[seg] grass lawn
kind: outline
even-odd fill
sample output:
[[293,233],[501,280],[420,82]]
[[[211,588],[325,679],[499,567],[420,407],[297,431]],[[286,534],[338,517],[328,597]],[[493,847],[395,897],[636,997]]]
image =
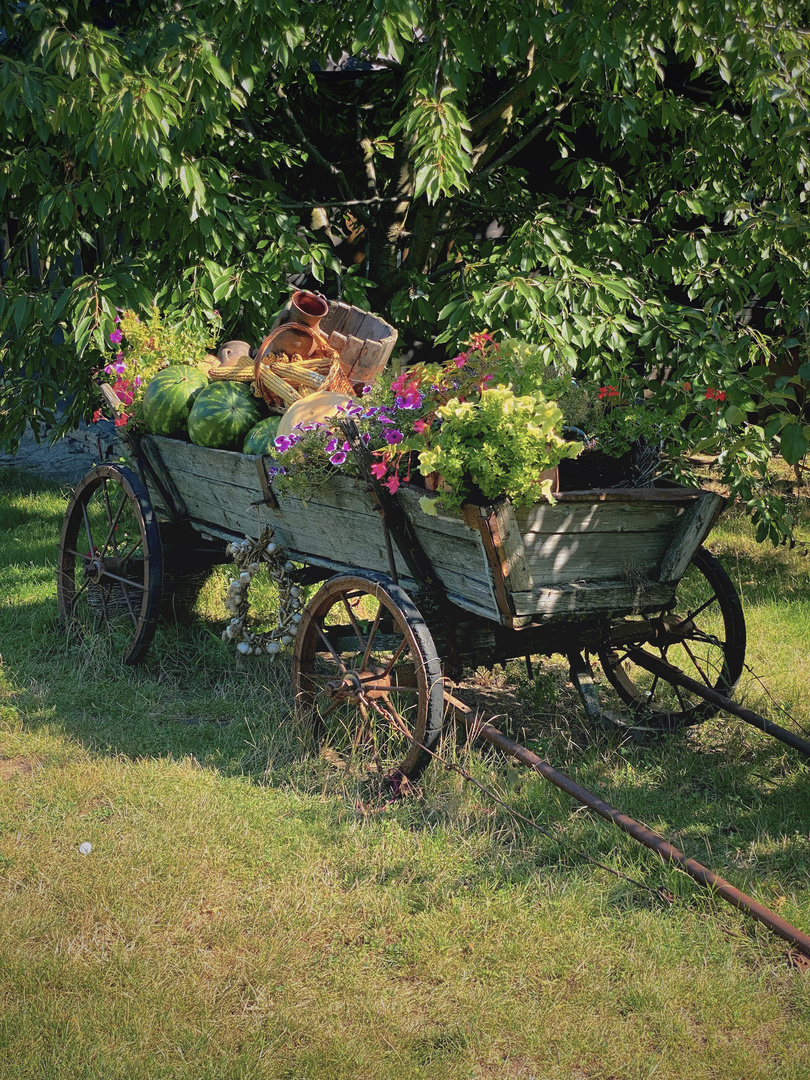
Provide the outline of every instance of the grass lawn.
[[[448,733],[441,752],[545,830],[534,831],[455,773],[431,765],[417,795],[386,807],[371,806],[353,778],[316,754],[291,720],[287,667],[237,658],[220,640],[225,575],[213,576],[192,627],[162,626],[142,668],[127,669],[100,648],[66,641],[57,620],[54,559],[67,491],[6,470],[0,481],[0,1080],[390,1079],[697,1080],[806,1080],[810,1075],[810,973],[789,964],[789,947],[539,779]],[[736,721],[717,718],[683,734],[643,745],[586,726],[562,665],[545,662],[533,684],[521,669],[479,673],[473,682],[507,732],[810,934],[810,770],[797,754]],[[810,728],[810,556],[755,546],[744,523],[730,512],[710,539],[744,599],[751,665],[739,697],[780,724]],[[796,718],[780,713],[764,687]]]

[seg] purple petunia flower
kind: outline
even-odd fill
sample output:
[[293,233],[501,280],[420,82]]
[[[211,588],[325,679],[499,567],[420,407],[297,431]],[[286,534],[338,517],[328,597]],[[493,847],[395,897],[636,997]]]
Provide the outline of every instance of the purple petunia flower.
[[338,444],[338,440],[336,437],[332,437],[325,446],[325,450],[328,454],[332,454],[337,450]]
[[343,464],[346,460],[346,453],[343,451],[337,451],[331,455],[329,459],[331,463],[335,465],[339,465]]
[[397,408],[410,410],[415,409],[420,407],[423,399],[421,394],[414,388],[412,387],[407,390],[405,394],[399,395],[395,398],[395,403]]
[[403,433],[395,428],[385,432],[383,437],[389,445],[399,443],[404,437]]

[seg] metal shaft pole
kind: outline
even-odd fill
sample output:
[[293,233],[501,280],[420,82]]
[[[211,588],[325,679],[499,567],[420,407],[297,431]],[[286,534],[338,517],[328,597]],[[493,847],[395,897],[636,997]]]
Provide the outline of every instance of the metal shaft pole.
[[810,758],[810,742],[772,722],[751,710],[739,705],[712,688],[689,677],[665,661],[639,648],[630,648],[627,653],[628,658],[634,663],[648,670],[671,684],[679,685],[721,709],[731,714],[791,747]]
[[796,947],[806,958],[810,959],[810,937],[797,929],[759,902],[745,894],[695,860],[688,857],[652,830],[608,804],[520,744],[516,743],[489,723],[477,723],[472,709],[446,692],[445,699],[457,712],[474,737],[480,736],[507,754],[531,768],[556,786],[603,818],[612,822],[639,842],[656,852],[666,862],[677,866],[702,885],[710,889],[729,903],[762,923],[776,934]]

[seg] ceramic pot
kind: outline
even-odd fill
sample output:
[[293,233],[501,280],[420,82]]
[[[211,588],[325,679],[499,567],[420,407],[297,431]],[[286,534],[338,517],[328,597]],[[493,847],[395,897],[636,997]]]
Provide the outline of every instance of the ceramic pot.
[[310,327],[316,332],[318,332],[320,321],[329,312],[329,303],[321,294],[303,290],[299,290],[293,293],[289,308],[289,316],[292,321]]

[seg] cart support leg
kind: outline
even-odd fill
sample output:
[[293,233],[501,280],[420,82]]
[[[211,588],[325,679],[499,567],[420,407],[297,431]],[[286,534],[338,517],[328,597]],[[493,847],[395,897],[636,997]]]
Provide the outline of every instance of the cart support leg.
[[673,666],[641,649],[632,648],[627,651],[629,659],[670,683],[679,685],[738,718],[800,752],[806,757],[810,757],[810,742],[772,722],[751,710],[737,704],[717,691],[685,675]]
[[577,801],[605,819],[612,822],[639,842],[656,852],[665,863],[673,864],[732,905],[765,925],[773,932],[797,948],[804,958],[810,960],[810,938],[764,906],[680,851],[646,826],[626,815],[551,766],[528,749],[510,739],[491,724],[478,721],[472,709],[446,691],[444,698],[469,729],[472,737],[480,736],[512,757],[529,767]]
[[568,655],[569,667],[569,676],[579,694],[587,719],[597,725],[606,726],[606,721],[601,708],[591,666],[582,654],[573,652]]

